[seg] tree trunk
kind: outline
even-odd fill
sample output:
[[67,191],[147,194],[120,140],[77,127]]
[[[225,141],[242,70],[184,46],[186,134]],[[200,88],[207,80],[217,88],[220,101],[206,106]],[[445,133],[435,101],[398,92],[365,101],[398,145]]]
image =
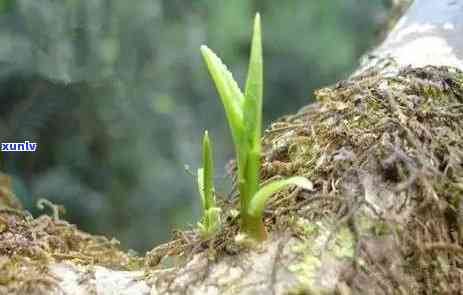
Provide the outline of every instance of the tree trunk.
[[379,46],[370,54],[365,57],[366,60],[360,68],[360,71],[366,67],[371,65],[378,59],[384,58],[389,56],[394,58],[399,66],[406,66],[423,67],[427,65],[442,66],[452,66],[462,69],[463,65],[462,61],[463,55],[463,41],[460,37],[463,32],[463,2],[458,0],[445,0],[441,1],[423,0],[416,0],[411,6],[389,34],[384,42]]
[[[236,237],[238,221],[224,208],[224,229],[213,241],[200,242],[194,232],[180,233],[176,239],[152,250],[142,261],[114,249],[110,241],[98,239],[77,231],[57,218],[37,221],[12,210],[2,211],[0,222],[0,243],[11,243],[9,256],[0,256],[0,293],[35,294],[404,294],[461,294],[463,282],[462,255],[463,228],[460,199],[463,194],[463,142],[460,122],[463,116],[463,77],[457,69],[463,69],[463,0],[415,0],[381,45],[368,54],[352,77],[315,93],[318,102],[271,125],[264,135],[263,180],[276,176],[305,175],[315,183],[315,192],[293,189],[276,195],[269,201],[266,222],[270,234],[268,240],[259,245],[250,245]],[[21,244],[42,240],[29,228],[30,224],[53,228],[69,243],[79,242],[80,248],[88,252],[47,256]],[[19,279],[12,256],[26,253],[44,264],[20,260],[30,272],[29,278]],[[47,248],[58,248],[51,241],[56,233],[47,231]],[[125,261],[124,270],[112,270],[111,265],[116,261]],[[8,227],[18,227],[13,234]]]

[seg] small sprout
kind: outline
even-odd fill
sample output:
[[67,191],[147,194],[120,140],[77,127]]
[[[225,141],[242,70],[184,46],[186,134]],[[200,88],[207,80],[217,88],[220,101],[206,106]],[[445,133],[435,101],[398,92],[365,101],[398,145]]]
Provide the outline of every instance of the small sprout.
[[230,72],[217,55],[205,45],[201,46],[201,52],[222,101],[234,142],[238,168],[240,199],[241,232],[256,240],[264,240],[267,236],[262,217],[266,202],[271,195],[289,185],[295,184],[307,189],[312,189],[312,183],[304,177],[295,177],[270,183],[260,189],[261,128],[262,120],[263,74],[263,67],[261,33],[260,17],[258,13],[255,18],[251,48],[251,54],[244,95]]
[[208,239],[217,232],[220,226],[220,208],[216,206],[215,192],[213,183],[214,167],[211,142],[207,131],[205,131],[203,142],[203,167],[198,169],[197,178],[199,191],[201,196],[203,213],[202,221],[197,224],[201,235],[204,239]]

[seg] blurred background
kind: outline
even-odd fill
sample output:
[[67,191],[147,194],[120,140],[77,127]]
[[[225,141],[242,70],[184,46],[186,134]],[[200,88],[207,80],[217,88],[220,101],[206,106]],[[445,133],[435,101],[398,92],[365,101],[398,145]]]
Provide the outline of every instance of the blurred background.
[[231,139],[222,107],[200,55],[199,46],[204,43],[220,55],[241,83],[246,74],[253,15],[259,10],[263,18],[265,81],[264,118],[266,124],[311,102],[313,90],[346,77],[357,66],[360,56],[378,42],[391,10],[388,0],[314,0],[278,1],[250,0],[133,0],[0,0],[0,142],[18,142],[27,140],[38,143],[38,151],[34,153],[0,153],[0,170],[13,176],[14,190],[27,209],[35,214],[39,213],[35,206],[37,199],[44,197],[67,208],[65,219],[92,233],[113,236],[120,240],[123,247],[143,252],[168,239],[175,228],[186,228],[196,223],[200,215],[200,205],[195,180],[183,170],[188,164],[194,172],[200,164],[203,129],[208,129],[214,142],[217,175],[216,186],[218,191],[228,192],[230,185],[223,167],[233,156]]

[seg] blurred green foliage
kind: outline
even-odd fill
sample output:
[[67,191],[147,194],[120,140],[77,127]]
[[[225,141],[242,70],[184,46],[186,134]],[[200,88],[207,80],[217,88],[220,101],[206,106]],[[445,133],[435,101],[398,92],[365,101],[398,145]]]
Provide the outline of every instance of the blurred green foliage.
[[[37,141],[40,149],[36,154],[2,154],[1,169],[14,176],[16,192],[32,211],[38,198],[45,197],[68,208],[65,218],[91,232],[116,236],[125,247],[145,250],[167,239],[174,228],[197,223],[200,210],[194,181],[183,170],[184,163],[197,168],[200,164],[202,130],[207,128],[215,139],[216,154],[228,156],[216,159],[218,175],[224,175],[224,165],[232,156],[232,145],[224,114],[200,57],[199,45],[205,43],[219,53],[242,86],[247,67],[252,16],[259,10],[263,17],[263,33],[266,65],[264,118],[267,123],[281,115],[295,111],[311,101],[311,92],[316,88],[346,76],[355,67],[360,56],[373,45],[388,13],[382,0],[283,1],[243,0],[199,0],[191,1],[169,0],[65,0],[0,0],[0,134],[0,141]],[[227,191],[227,180],[216,179],[218,191]]]

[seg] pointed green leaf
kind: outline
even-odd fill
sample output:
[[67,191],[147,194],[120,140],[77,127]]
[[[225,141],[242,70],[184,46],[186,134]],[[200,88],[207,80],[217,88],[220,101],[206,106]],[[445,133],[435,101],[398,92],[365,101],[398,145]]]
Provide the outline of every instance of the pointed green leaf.
[[213,183],[214,167],[212,155],[212,149],[211,142],[208,135],[208,131],[205,131],[203,139],[203,184],[204,204],[204,208],[207,210],[213,206],[215,206],[214,190]]
[[198,189],[200,193],[202,203],[203,207],[203,210],[205,210],[204,206],[205,202],[204,187],[204,172],[203,168],[198,168],[197,171],[197,179]]
[[201,48],[202,54],[220,97],[224,106],[226,114],[235,144],[237,147],[239,145],[243,131],[243,108],[244,98],[242,93],[231,73],[216,54],[206,46],[204,44]]
[[274,181],[268,184],[263,187],[253,196],[248,209],[248,213],[252,216],[257,217],[262,214],[266,204],[267,200],[275,193],[289,185],[296,185],[303,188],[307,190],[313,190],[313,186],[312,182],[305,178],[306,177],[297,176],[287,179]]
[[261,125],[262,117],[263,77],[262,37],[261,36],[261,26],[260,15],[257,13],[254,20],[253,36],[251,46],[251,53],[249,65],[245,91],[244,120],[246,124],[246,133],[249,137],[248,138],[253,146],[258,149],[256,152],[260,152]]
[[245,135],[242,141],[247,143],[246,158],[245,177],[247,184],[247,198],[250,199],[259,190],[260,168],[261,142],[262,101],[263,90],[263,72],[262,49],[261,34],[260,15],[256,14],[254,22],[253,36],[251,46],[251,53],[245,92],[244,113],[245,131]]
[[204,238],[208,238],[217,231],[220,224],[220,208],[216,207],[216,203],[213,180],[214,172],[213,153],[212,144],[207,131],[205,131],[202,144],[203,146],[203,167],[198,169],[197,175],[198,179],[198,188],[202,199],[203,215],[201,222],[198,223],[200,233]]

